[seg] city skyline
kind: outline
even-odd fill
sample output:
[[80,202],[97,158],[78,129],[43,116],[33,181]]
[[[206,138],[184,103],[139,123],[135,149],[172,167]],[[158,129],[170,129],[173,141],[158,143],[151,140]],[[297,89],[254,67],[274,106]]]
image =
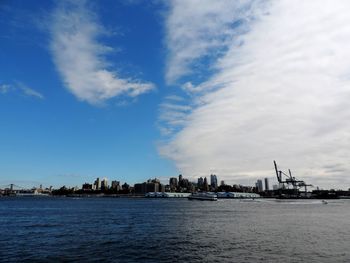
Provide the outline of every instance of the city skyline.
[[146,178],[171,178],[181,173],[192,181],[207,176],[207,185],[212,185],[210,174],[217,174],[216,186],[222,180],[229,184],[253,185],[257,179],[269,178],[272,189],[275,176],[272,161],[277,159],[283,171],[291,169],[294,175],[308,183],[325,188],[348,189],[350,185],[350,165],[347,159],[350,146],[350,127],[347,121],[350,111],[347,100],[350,96],[349,65],[350,22],[348,1],[299,1],[171,1],[28,1],[18,0],[0,2],[0,147],[0,185],[15,183],[19,185],[51,185],[57,187],[68,182],[76,185],[104,177],[134,184]]

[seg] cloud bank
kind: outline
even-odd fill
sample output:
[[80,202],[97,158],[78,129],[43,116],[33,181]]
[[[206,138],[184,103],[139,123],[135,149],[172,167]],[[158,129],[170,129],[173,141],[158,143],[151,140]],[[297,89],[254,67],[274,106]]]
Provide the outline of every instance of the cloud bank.
[[52,16],[52,23],[50,28],[51,38],[51,50],[55,64],[61,76],[66,87],[79,99],[94,104],[100,104],[107,100],[120,95],[125,95],[134,97],[154,89],[154,84],[128,78],[121,78],[116,72],[111,69],[110,65],[105,56],[114,49],[102,44],[99,40],[101,36],[106,35],[106,31],[98,21],[96,14],[90,9],[85,1],[64,1],[59,3]]
[[[274,177],[272,162],[275,158],[283,169],[291,168],[295,175],[319,186],[350,187],[350,164],[347,159],[350,146],[350,108],[348,102],[350,98],[350,19],[350,3],[346,1],[273,1],[248,5],[233,1],[208,2],[184,1],[173,1],[167,20],[167,44],[169,51],[167,78],[171,81],[187,74],[190,81],[184,85],[187,92],[191,93],[191,109],[183,118],[182,128],[165,141],[159,149],[162,155],[175,161],[179,170],[189,177],[217,173],[219,177],[231,182],[244,182],[261,177]],[[213,74],[206,80],[194,85],[198,80],[190,66],[201,61],[213,47],[222,50],[210,60],[209,67],[214,69]],[[240,22],[237,26],[237,15]],[[188,5],[195,5],[191,9]]]
[[259,8],[248,8],[254,5],[260,5],[260,2],[223,0],[219,1],[203,0],[195,0],[189,1],[175,0],[170,3],[170,11],[165,25],[167,31],[166,42],[169,52],[166,73],[166,79],[169,84],[174,83],[180,78],[191,73],[199,73],[202,66],[199,62],[203,59],[210,60],[221,54],[226,50],[229,43],[235,35],[242,33],[240,24],[246,22],[251,19],[253,15],[250,11],[259,11]]

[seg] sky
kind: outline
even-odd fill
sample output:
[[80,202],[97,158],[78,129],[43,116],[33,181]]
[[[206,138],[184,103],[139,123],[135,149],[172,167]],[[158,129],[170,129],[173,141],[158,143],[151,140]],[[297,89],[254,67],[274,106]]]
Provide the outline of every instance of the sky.
[[68,1],[0,0],[0,186],[12,183],[22,186],[44,185],[57,187],[64,185],[73,186],[92,181],[97,177],[134,184],[157,176],[164,182],[180,173],[191,180],[214,173],[219,179],[231,184],[253,185],[256,180],[267,177],[274,183],[274,159],[282,170],[290,168],[296,177],[321,188],[339,188],[346,189],[350,187],[350,164],[348,160],[350,145],[350,48],[350,1],[282,1],[180,0]]

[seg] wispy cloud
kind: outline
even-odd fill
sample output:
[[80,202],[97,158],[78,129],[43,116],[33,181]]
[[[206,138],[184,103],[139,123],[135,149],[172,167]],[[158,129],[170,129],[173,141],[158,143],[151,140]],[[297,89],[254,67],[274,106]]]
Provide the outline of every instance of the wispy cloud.
[[[223,45],[223,52],[208,65],[216,70],[206,81],[185,86],[194,98],[191,104],[196,107],[183,117],[183,127],[165,144],[160,147],[160,153],[176,162],[179,170],[190,176],[207,174],[214,172],[229,181],[242,180],[247,177],[254,178],[273,174],[272,160],[276,159],[287,167],[293,168],[296,176],[310,178],[311,183],[326,182],[336,186],[342,186],[350,184],[349,178],[350,168],[348,161],[348,150],[350,146],[350,125],[348,121],[350,114],[348,103],[350,96],[350,51],[348,47],[350,43],[350,5],[348,1],[279,1],[265,2],[264,6],[251,4],[250,11],[237,12],[244,29],[237,34],[226,31],[235,30],[236,10],[242,9],[238,2],[232,1],[234,6],[222,0],[215,8],[215,20],[209,16],[197,15],[206,12],[208,5],[199,3],[194,9],[186,7],[187,1],[174,1],[167,23],[177,25],[173,21],[181,21],[179,31],[173,26],[168,26],[168,45],[170,54],[168,64],[168,78],[171,80],[191,71],[190,65],[208,55],[210,48]],[[336,164],[342,168],[332,172],[324,166]],[[197,83],[198,79],[190,74],[188,83]],[[177,53],[182,44],[186,51]],[[199,45],[199,51],[189,52]],[[204,39],[204,45],[197,44]]]
[[44,99],[44,96],[42,94],[35,90],[31,88],[30,88],[24,84],[19,82],[17,82],[17,86],[22,92],[22,93],[26,95],[26,96],[35,97],[39,99]]
[[29,87],[21,82],[15,81],[15,83],[13,84],[0,84],[0,94],[5,94],[14,93],[12,92],[18,93],[24,95],[28,97],[34,97],[40,99],[44,99],[45,97],[39,92]]
[[114,49],[102,44],[98,39],[107,33],[104,27],[100,24],[96,15],[88,6],[87,1],[61,1],[52,16],[51,35],[51,49],[54,61],[66,87],[76,96],[81,100],[86,101],[92,104],[98,104],[102,103],[106,100],[123,94],[134,97],[154,89],[154,84],[128,78],[121,78],[111,67],[110,63],[106,60],[106,55]]
[[186,104],[186,100],[182,97],[175,95],[170,95],[165,98],[163,103],[160,104],[159,111],[158,126],[163,136],[171,136],[177,131],[182,128],[185,123],[185,119],[187,118],[187,114],[192,110],[192,107]]
[[8,93],[11,89],[11,86],[7,84],[0,84],[0,94],[4,94]]
[[169,84],[173,83],[180,78],[194,72],[198,74],[203,70],[203,65],[199,63],[201,59],[209,61],[223,54],[232,38],[244,29],[240,26],[245,20],[249,20],[253,14],[248,13],[259,9],[248,8],[254,3],[258,5],[259,1],[239,1],[223,0],[219,1],[203,0],[195,0],[189,1],[179,0],[175,0],[170,2],[170,11],[166,23],[167,34],[166,41],[169,51],[166,75],[166,79]]

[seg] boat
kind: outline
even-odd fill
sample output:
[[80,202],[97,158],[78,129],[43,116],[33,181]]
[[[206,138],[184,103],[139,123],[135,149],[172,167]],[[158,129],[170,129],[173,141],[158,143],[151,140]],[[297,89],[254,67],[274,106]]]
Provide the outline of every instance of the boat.
[[205,192],[196,192],[198,193],[193,193],[189,196],[188,197],[189,200],[194,200],[213,201],[217,201],[217,194],[213,193]]
[[323,205],[324,204],[328,204],[328,202],[324,200],[322,200]]
[[51,195],[44,193],[35,193],[27,192],[23,193],[24,192],[20,193],[16,193],[15,196],[18,197],[48,197]]

